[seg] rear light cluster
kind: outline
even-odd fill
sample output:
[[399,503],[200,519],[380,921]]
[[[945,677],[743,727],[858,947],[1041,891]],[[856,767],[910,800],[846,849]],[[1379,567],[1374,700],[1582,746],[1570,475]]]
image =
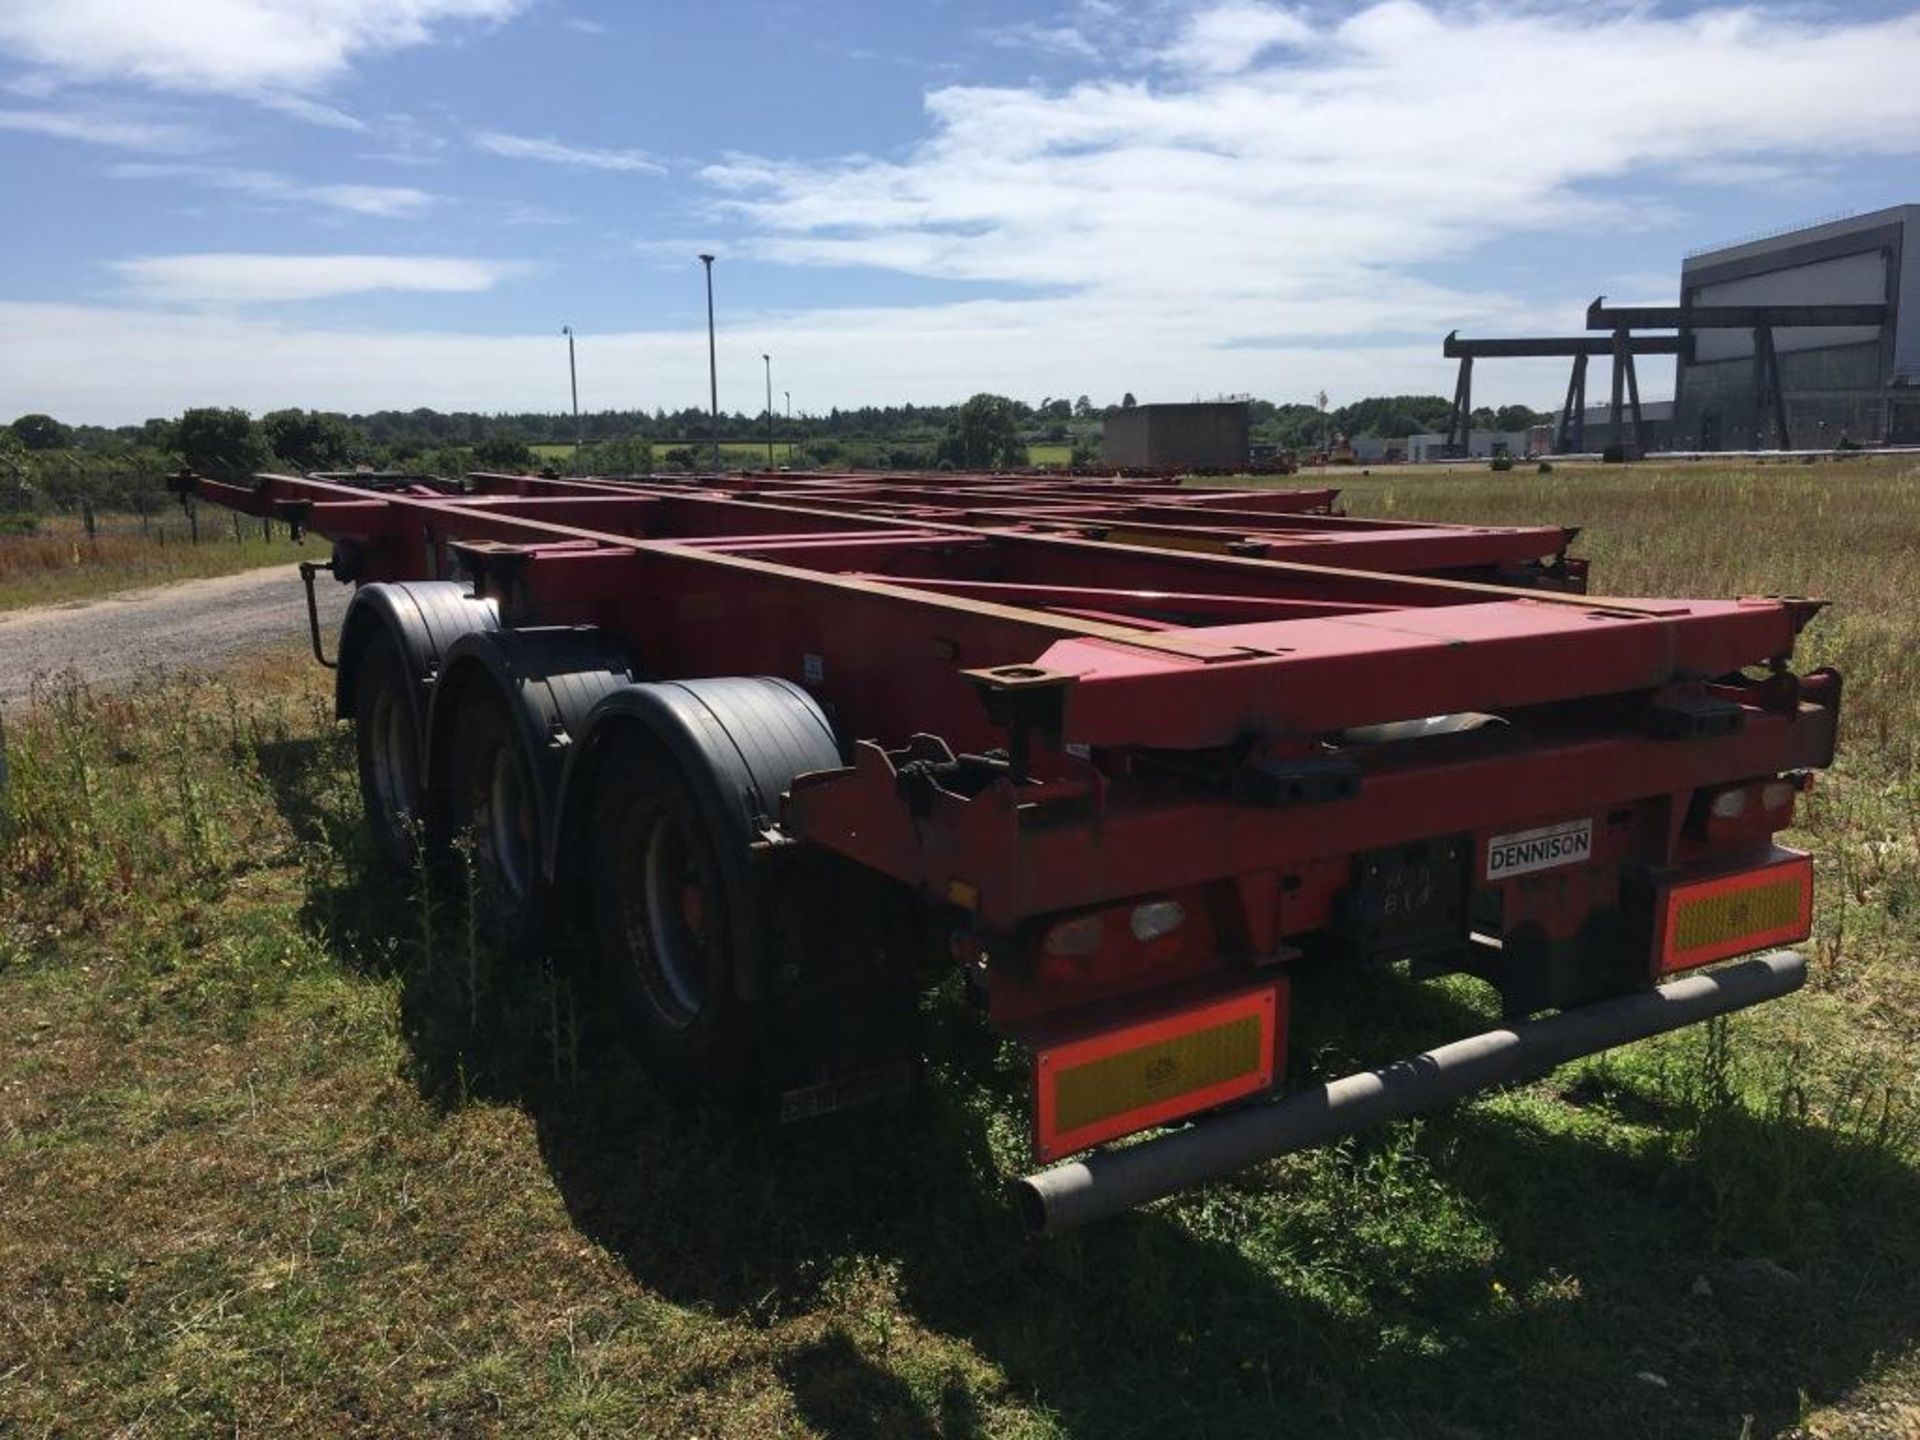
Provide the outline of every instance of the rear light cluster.
[[1098,953],[1107,945],[1109,923],[1117,924],[1124,913],[1126,930],[1137,943],[1148,944],[1172,934],[1184,924],[1187,917],[1185,907],[1169,898],[1136,904],[1130,911],[1118,909],[1081,915],[1055,922],[1047,931],[1042,944],[1043,954],[1058,958],[1084,958]]
[[1700,831],[1709,842],[1733,841],[1748,836],[1771,834],[1792,824],[1795,796],[1810,785],[1811,775],[1791,775],[1728,785],[1701,792],[1697,800]]
[[1713,817],[1726,820],[1737,820],[1756,810],[1769,812],[1790,811],[1797,788],[1790,780],[1780,779],[1758,784],[1741,785],[1720,791],[1712,800],[1709,809]]

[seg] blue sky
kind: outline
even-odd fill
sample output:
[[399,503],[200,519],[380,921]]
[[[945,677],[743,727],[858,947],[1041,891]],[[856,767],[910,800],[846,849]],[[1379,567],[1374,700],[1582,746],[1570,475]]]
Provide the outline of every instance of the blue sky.
[[[661,4],[496,0],[0,0],[0,182],[15,200],[0,230],[0,409],[114,424],[199,404],[522,409],[566,404],[563,323],[578,330],[584,407],[702,404],[706,374],[699,250],[716,252],[723,406],[758,409],[765,351],[797,409],[1003,393],[1161,399],[1247,392],[1282,400],[1449,388],[1441,334],[1576,330],[1587,299],[1668,299],[1686,249],[1833,213],[1920,199],[1920,13],[1900,6],[1546,5],[1533,0],[1287,6],[1255,0]],[[1560,367],[1519,363],[1476,377],[1488,398],[1556,402]]]

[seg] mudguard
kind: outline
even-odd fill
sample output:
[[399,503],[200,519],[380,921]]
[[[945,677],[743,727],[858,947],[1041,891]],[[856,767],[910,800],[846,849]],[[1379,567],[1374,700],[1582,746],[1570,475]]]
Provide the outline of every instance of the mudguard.
[[455,713],[468,685],[489,685],[507,700],[534,784],[544,870],[550,879],[558,849],[555,841],[568,754],[603,696],[633,684],[632,665],[623,648],[598,629],[586,627],[531,627],[468,632],[451,641],[431,691],[426,724],[423,770],[430,792],[440,786]]
[[336,674],[335,718],[348,720],[355,716],[360,652],[377,627],[385,626],[410,666],[419,685],[408,692],[417,736],[423,745],[426,739],[429,695],[453,645],[465,634],[495,631],[499,625],[498,608],[491,599],[474,599],[469,585],[449,580],[366,584],[357,588],[342,622]]
[[[820,707],[799,685],[774,677],[721,677],[624,685],[600,697],[568,756],[563,784],[565,815],[551,833],[556,851],[548,860],[551,874],[564,843],[591,843],[585,832],[596,770],[610,738],[636,723],[667,751],[691,786],[714,834],[724,839],[719,860],[734,873],[737,895],[750,889],[751,846],[774,831],[782,797],[797,776],[843,765],[840,747]],[[759,932],[766,920],[757,907],[746,905],[734,919],[742,928],[742,954],[763,958],[770,951]],[[758,999],[768,979],[758,964],[743,967],[736,977],[743,999]]]

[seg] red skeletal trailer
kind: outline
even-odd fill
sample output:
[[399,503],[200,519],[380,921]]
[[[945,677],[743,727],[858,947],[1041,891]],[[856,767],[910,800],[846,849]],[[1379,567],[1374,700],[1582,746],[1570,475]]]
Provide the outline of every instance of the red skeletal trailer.
[[[639,1053],[667,1091],[801,1117],[894,1093],[912,1069],[915,986],[929,955],[959,966],[990,1021],[1031,1048],[1035,1157],[1046,1162],[1152,1126],[1178,1130],[1027,1177],[1021,1200],[1037,1228],[1060,1229],[1281,1152],[1567,1059],[1787,993],[1805,974],[1791,954],[1701,972],[1704,965],[1807,936],[1811,862],[1775,843],[1810,775],[1833,757],[1840,678],[1790,669],[1795,639],[1820,603],[1771,597],[1718,601],[1588,597],[1568,530],[1358,522],[1332,513],[1333,492],[1197,491],[1154,483],[948,475],[565,479],[476,475],[457,494],[262,475],[246,486],[182,476],[182,492],[331,537],[333,576],[357,586],[338,644],[337,714],[355,721],[369,825],[393,859],[470,834],[489,928],[509,947],[534,948],[563,923],[590,935]],[[1284,1085],[1292,994],[1331,968],[1406,960],[1491,981],[1515,1024],[1400,1065],[1214,1113]]]

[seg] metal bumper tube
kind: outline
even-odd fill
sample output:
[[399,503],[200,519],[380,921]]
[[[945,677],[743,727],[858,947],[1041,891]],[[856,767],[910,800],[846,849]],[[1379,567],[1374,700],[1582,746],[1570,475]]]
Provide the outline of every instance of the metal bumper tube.
[[1121,1148],[1101,1151],[1014,1182],[1013,1190],[1030,1232],[1056,1234],[1227,1175],[1250,1165],[1449,1103],[1490,1087],[1535,1077],[1565,1062],[1785,996],[1804,984],[1807,962],[1797,953],[1782,950],[1662,986],[1470,1037],[1365,1073],[1350,1075],[1273,1101],[1200,1121],[1181,1131]]

